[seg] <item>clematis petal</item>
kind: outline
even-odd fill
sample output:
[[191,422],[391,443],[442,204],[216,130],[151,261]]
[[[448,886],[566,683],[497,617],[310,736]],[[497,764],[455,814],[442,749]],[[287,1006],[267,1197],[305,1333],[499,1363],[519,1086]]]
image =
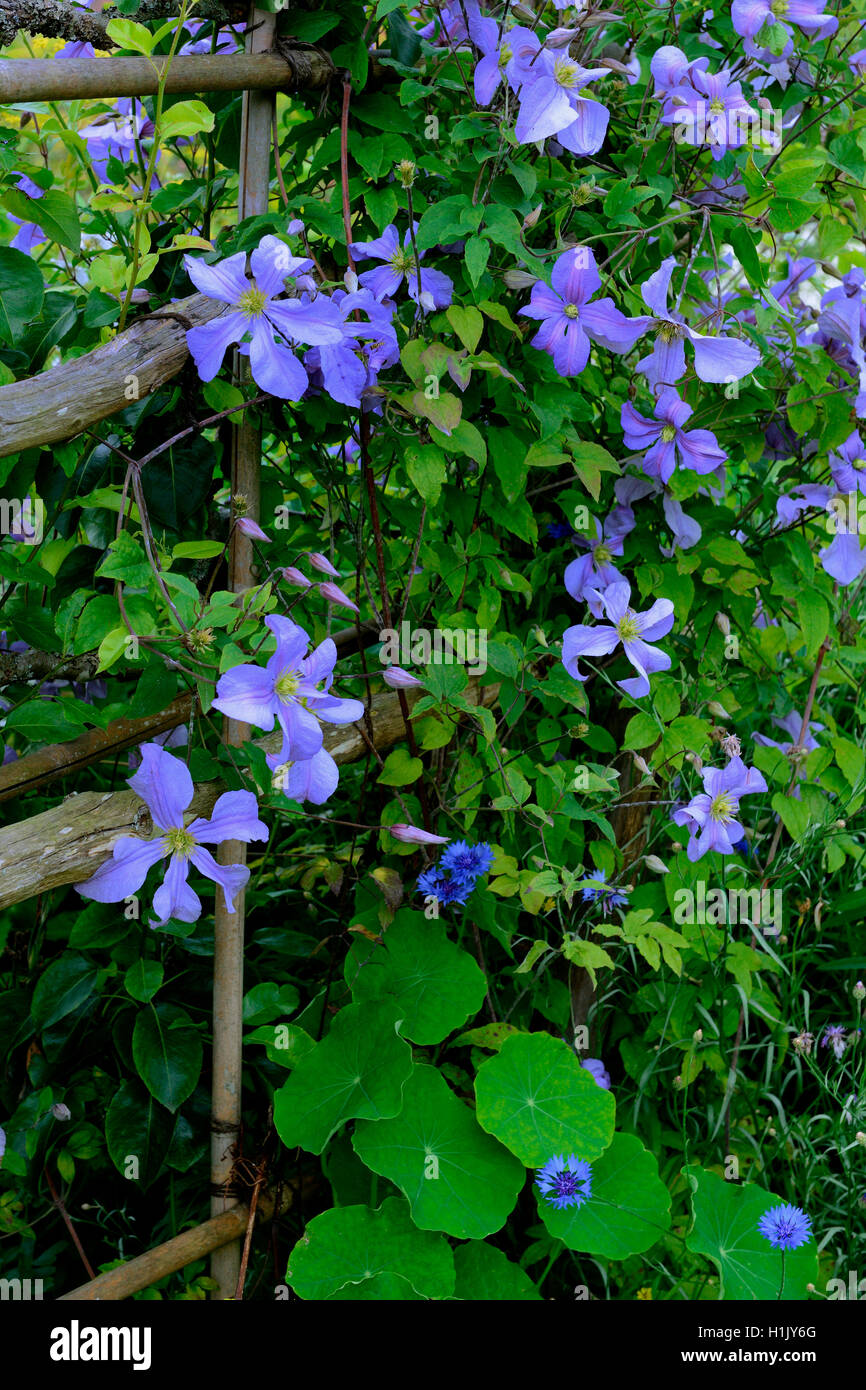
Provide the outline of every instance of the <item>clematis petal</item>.
[[313,267],[313,262],[308,258],[294,256],[286,245],[275,236],[267,234],[252,252],[250,258],[251,269],[258,288],[269,300],[284,290],[286,277],[292,277]]
[[198,896],[188,884],[189,861],[181,855],[174,854],[170,859],[163,883],[154,894],[153,907],[159,918],[150,921],[149,926],[162,926],[171,918],[188,923],[196,921],[201,916],[202,905]]
[[162,837],[147,842],[131,836],[122,836],[113,844],[112,857],[98,869],[90,879],[73,885],[82,896],[103,903],[120,902],[138,892],[144,882],[150,868],[167,854]]
[[273,729],[276,700],[274,692],[274,677],[265,668],[246,663],[227,670],[218,680],[216,697],[211,706],[228,717],[253,725],[265,731]]
[[663,598],[656,601],[649,610],[636,616],[635,620],[641,639],[650,642],[655,641],[668,634],[673,626],[674,616],[674,605],[669,599]]
[[156,825],[161,829],[166,830],[183,825],[183,815],[193,797],[194,789],[192,778],[184,762],[167,752],[158,744],[152,742],[141,745],[142,764],[136,773],[128,779],[128,784],[147,804]]
[[253,840],[267,840],[269,836],[268,826],[259,819],[257,799],[254,793],[247,790],[225,792],[217,799],[210,819],[195,818],[186,829],[201,844],[218,844],[229,838],[247,843]]
[[251,288],[246,273],[246,252],[240,252],[214,264],[209,264],[199,257],[184,256],[184,266],[190,279],[199,291],[210,298],[219,300],[235,306],[243,294]]
[[[197,847],[191,852],[190,860],[200,872],[219,885],[223,890],[227,911],[234,912],[234,896],[245,887],[250,878],[250,869],[245,865],[220,865],[204,847]],[[180,920],[195,920],[181,917]]]
[[260,388],[281,399],[299,401],[309,386],[307,374],[302,364],[292,351],[275,340],[273,330],[266,320],[260,319],[252,326],[252,341],[250,347],[250,366],[253,379]]
[[693,344],[695,353],[695,370],[698,377],[705,382],[720,384],[745,377],[760,364],[761,354],[754,346],[739,339],[728,337],[710,337],[688,330],[688,335]]
[[202,381],[209,382],[216,376],[222,365],[228,347],[240,341],[247,330],[248,322],[242,313],[232,313],[213,320],[207,324],[194,327],[186,332],[186,342]]
[[589,678],[579,672],[578,661],[581,657],[607,655],[614,651],[620,640],[615,628],[605,625],[590,626],[576,625],[567,629],[563,635],[562,662],[569,674],[575,679],[582,682]]

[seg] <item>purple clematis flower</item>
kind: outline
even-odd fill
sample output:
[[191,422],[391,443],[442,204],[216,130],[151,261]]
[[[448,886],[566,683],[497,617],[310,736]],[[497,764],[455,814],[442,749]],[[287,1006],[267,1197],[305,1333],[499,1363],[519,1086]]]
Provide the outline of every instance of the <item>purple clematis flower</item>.
[[[793,710],[783,718],[774,716],[773,723],[790,735],[790,741],[781,743],[765,735],[758,733],[754,735],[754,741],[765,746],[774,747],[789,757],[796,747],[802,725],[802,717]],[[821,746],[814,737],[812,731],[820,732],[826,727],[822,724],[810,721],[802,744],[803,756],[792,759],[798,781],[805,776],[805,769],[803,765],[805,754]],[[800,787],[796,786],[791,794],[794,799],[802,799]]]
[[731,19],[735,32],[743,37],[756,38],[766,26],[778,26],[790,37],[792,32],[789,24],[795,24],[806,34],[822,39],[829,37],[838,30],[838,19],[825,14],[825,0],[733,0],[731,8]]
[[[413,226],[412,234],[407,230],[401,247],[396,226],[391,223],[379,238],[366,243],[353,243],[349,249],[355,259],[375,259],[384,263],[381,267],[362,273],[359,277],[359,283],[369,289],[378,301],[393,297],[405,279],[410,297],[426,311],[444,308],[450,304],[453,294],[453,281],[442,272],[421,268],[419,289],[419,269],[412,243],[412,236],[417,230],[417,221]],[[420,252],[418,260],[423,259],[424,252]]]
[[520,90],[520,108],[515,127],[515,137],[520,144],[532,143],[554,135],[567,150],[580,155],[589,155],[598,151],[603,144],[609,120],[609,111],[603,104],[582,95],[582,90],[588,83],[610,74],[606,68],[586,69],[563,53],[552,53],[544,49],[529,67]]
[[624,580],[609,586],[603,593],[596,591],[593,597],[598,597],[611,624],[592,627],[578,625],[568,628],[563,635],[562,662],[572,678],[582,682],[588,678],[579,672],[578,659],[584,656],[609,655],[621,642],[626,657],[638,672],[638,677],[616,682],[620,688],[636,699],[646,696],[650,689],[648,674],[671,668],[671,657],[648,644],[670,633],[674,616],[673,603],[667,599],[658,599],[646,613],[638,614],[630,606],[630,584]]
[[[577,601],[587,600],[594,617],[601,618],[603,610],[598,599],[587,596],[597,590],[605,591],[611,583],[624,582],[624,578],[612,563],[612,556],[622,556],[624,537],[633,529],[622,516],[611,513],[602,525],[595,518],[596,539],[579,535],[575,537],[575,544],[587,547],[587,553],[576,558],[568,565],[564,575],[564,584],[569,594]],[[624,509],[615,509],[621,513]]]
[[[154,125],[141,102],[134,98],[119,98],[114,105],[115,117],[103,116],[80,129],[78,133],[86,142],[93,170],[101,183],[110,183],[106,165],[112,157],[124,162],[136,154],[136,144],[153,135]],[[155,174],[152,186],[157,182]]]
[[277,719],[285,737],[280,753],[268,755],[268,764],[272,769],[290,762],[298,763],[311,758],[323,747],[321,721],[341,725],[354,722],[363,716],[363,703],[357,700],[337,698],[329,694],[337,652],[334,642],[328,637],[306,658],[310,640],[306,632],[288,619],[278,615],[269,615],[264,622],[277,639],[276,651],[264,667],[243,663],[224,673],[218,681],[213,707],[229,717],[270,731]]
[[259,820],[256,799],[252,792],[243,790],[224,793],[217,800],[210,820],[197,817],[184,828],[184,813],[195,791],[187,765],[154,743],[142,744],[142,765],[127,782],[146,804],[161,835],[147,841],[124,835],[114,843],[111,859],[101,866],[89,880],[74,885],[81,895],[103,903],[119,902],[137,893],[151,867],[162,859],[170,858],[163,883],[154,895],[153,906],[159,916],[151,925],[162,926],[171,918],[187,923],[196,921],[202,912],[202,902],[187,882],[190,864],[222,887],[228,911],[233,911],[233,898],[249,880],[249,869],[243,865],[219,865],[205,846],[229,840],[268,840],[268,827]]
[[657,99],[666,97],[670,91],[679,87],[689,79],[693,71],[704,71],[708,66],[710,60],[706,57],[690,60],[677,46],[665,45],[655,51],[650,64],[650,70],[655,83],[654,95]]
[[742,94],[741,83],[732,80],[730,70],[721,70],[714,74],[702,69],[692,68],[685,82],[667,92],[661,123],[676,127],[674,134],[677,142],[692,146],[709,145],[714,161],[721,160],[729,149],[739,148],[747,143],[753,124],[759,121],[758,113],[750,106]]
[[[305,366],[311,374],[319,374],[326,391],[331,398],[345,405],[357,407],[361,405],[363,393],[375,387],[379,370],[399,359],[399,344],[393,322],[393,308],[379,302],[369,288],[350,293],[337,290],[332,297],[344,320],[343,339],[337,344],[311,348],[304,358]],[[362,310],[368,315],[368,322],[358,319],[357,314]]]
[[830,470],[835,484],[839,491],[847,494],[860,492],[866,495],[866,451],[859,431],[854,431],[838,449],[835,453],[830,453]]
[[760,354],[755,347],[739,339],[721,336],[713,337],[698,333],[684,322],[682,316],[668,309],[668,296],[671,278],[676,262],[673,256],[666,259],[659,268],[641,287],[642,297],[653,314],[627,321],[637,336],[654,325],[658,329],[653,351],[639,361],[636,369],[645,375],[652,388],[676,383],[686,371],[685,344],[686,338],[693,344],[695,372],[702,381],[719,384],[741,379],[749,374],[761,362]]
[[299,802],[309,801],[316,805],[324,804],[338,787],[339,773],[337,765],[330,753],[323,746],[311,758],[280,764],[273,769],[273,788],[284,792],[288,799]]
[[233,312],[187,331],[187,343],[203,382],[212,380],[219,371],[227,348],[250,335],[249,354],[253,379],[260,388],[282,399],[298,401],[309,386],[306,371],[296,356],[280,339],[316,345],[338,344],[343,340],[343,322],[338,308],[327,297],[284,299],[276,298],[285,290],[285,280],[312,266],[311,260],[294,257],[286,246],[274,236],[265,236],[249,258],[254,280],[246,278],[246,252],[238,253],[210,266],[202,258],[184,257],[184,263],[191,280],[204,295],[231,305]]
[[725,769],[709,768],[703,771],[704,792],[693,798],[687,805],[674,811],[671,819],[678,825],[688,827],[691,833],[687,848],[687,856],[691,862],[697,862],[707,851],[715,851],[725,854],[735,853],[734,846],[746,838],[744,828],[737,819],[740,798],[747,794],[767,791],[767,785],[761,773],[756,768],[747,768],[739,756],[731,758]]
[[861,548],[859,532],[846,529],[840,529],[831,543],[820,552],[819,557],[822,568],[841,586],[847,586],[860,576],[866,569],[866,549]]
[[541,46],[537,36],[533,31],[517,26],[512,29],[500,39],[500,26],[493,18],[480,16],[474,18],[470,17],[469,30],[472,41],[483,55],[475,70],[474,79],[475,98],[479,105],[488,106],[504,78],[512,91],[516,93],[529,74],[529,64]]
[[671,387],[662,391],[655,403],[653,421],[642,415],[627,401],[621,407],[621,422],[627,447],[637,450],[647,450],[640,465],[647,476],[659,478],[666,485],[678,464],[703,475],[712,472],[728,458],[711,431],[698,429],[686,433],[684,426],[694,409],[681,399],[676,389]]
[[35,247],[42,244],[48,240],[47,235],[37,224],[24,222],[8,213],[7,218],[10,223],[17,225],[20,229],[9,243],[11,247],[25,254],[31,254]]
[[585,1069],[589,1071],[598,1086],[605,1090],[611,1090],[611,1081],[610,1076],[604,1064],[603,1060],[594,1058],[586,1058],[581,1061],[581,1066]]
[[[187,19],[183,28],[193,37],[178,49],[178,56],[186,56],[202,54],[234,54],[243,42],[244,24],[224,26],[216,30],[216,45],[213,44],[214,27],[212,22]],[[206,35],[201,38],[197,37],[203,28],[207,29]]]
[[577,247],[558,257],[553,267],[550,287],[539,281],[533,287],[529,303],[519,310],[519,314],[541,320],[539,329],[532,341],[532,346],[550,353],[560,377],[578,376],[584,369],[589,357],[590,339],[615,352],[623,353],[629,350],[651,320],[643,318],[629,320],[616,308],[610,298],[590,302],[600,287],[601,281],[593,254],[587,247]]

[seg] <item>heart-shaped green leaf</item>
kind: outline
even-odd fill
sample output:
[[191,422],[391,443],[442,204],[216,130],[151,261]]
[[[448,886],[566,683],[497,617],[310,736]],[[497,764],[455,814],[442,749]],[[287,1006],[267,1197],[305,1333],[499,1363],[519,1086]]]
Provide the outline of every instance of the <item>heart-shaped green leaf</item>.
[[312,1153],[320,1153],[335,1130],[349,1118],[381,1119],[399,1113],[403,1086],[413,1069],[411,1050],[397,1032],[403,1012],[394,1002],[383,999],[349,1006],[336,1015],[328,1035],[298,1063],[287,1082],[275,1095],[274,1124],[281,1139],[288,1148],[299,1146]]
[[[759,1231],[758,1222],[765,1212],[783,1203],[783,1199],[753,1184],[739,1184],[724,1180],[697,1165],[682,1169],[691,1189],[693,1222],[685,1244],[693,1252],[709,1256],[719,1268],[721,1279],[721,1296],[728,1301],[779,1300],[782,1281],[782,1256]],[[785,1254],[783,1300],[806,1300],[808,1284],[817,1282],[818,1274],[816,1245],[813,1238],[806,1244]]]
[[485,976],[471,956],[449,940],[443,923],[426,920],[422,914],[405,911],[398,914],[386,933],[383,946],[369,946],[367,942],[357,943],[347,958],[346,975],[356,1001],[394,996],[405,1018],[401,1030],[404,1036],[419,1044],[438,1043],[480,1009],[486,990]]
[[501,1228],[513,1208],[526,1176],[522,1166],[508,1151],[482,1131],[470,1109],[454,1095],[439,1072],[428,1066],[418,1066],[404,1089],[402,1112],[394,1119],[357,1124],[352,1144],[366,1166],[392,1180],[408,1197],[416,1225],[425,1230],[441,1230],[460,1238],[482,1237]]
[[546,1033],[512,1035],[504,1041],[497,1055],[482,1064],[476,1076],[477,1119],[480,1125],[514,1152],[525,1166],[539,1168],[556,1154],[575,1154],[580,1160],[596,1159],[612,1140],[616,1105],[610,1093],[600,1088],[566,1043]]
[[447,1298],[453,1293],[455,1276],[452,1252],[443,1236],[418,1230],[412,1223],[404,1199],[395,1197],[386,1199],[376,1212],[362,1205],[330,1209],[313,1218],[291,1253],[287,1275],[288,1282],[302,1300],[402,1301]]
[[563,1241],[569,1248],[620,1260],[648,1249],[669,1229],[670,1193],[659,1178],[656,1160],[634,1135],[618,1133],[598,1160],[592,1163],[592,1196],[579,1206],[557,1210],[546,1197],[538,1196],[540,1214],[549,1232]]

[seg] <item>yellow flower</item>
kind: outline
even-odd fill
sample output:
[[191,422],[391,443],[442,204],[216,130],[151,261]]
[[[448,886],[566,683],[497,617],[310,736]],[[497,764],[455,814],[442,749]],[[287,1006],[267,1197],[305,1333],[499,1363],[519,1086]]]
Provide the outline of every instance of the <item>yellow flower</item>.
[[643,1287],[638,1290],[636,1296],[637,1300],[652,1301],[652,1289],[649,1287]]

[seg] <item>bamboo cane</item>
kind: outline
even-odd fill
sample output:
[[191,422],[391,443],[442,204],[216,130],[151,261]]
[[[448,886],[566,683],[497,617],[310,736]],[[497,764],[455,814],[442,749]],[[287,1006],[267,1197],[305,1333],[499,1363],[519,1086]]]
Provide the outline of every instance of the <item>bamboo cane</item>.
[[[157,55],[153,57],[116,57],[69,59],[59,63],[53,59],[9,59],[0,61],[0,102],[5,104],[147,95],[155,94],[166,58]],[[175,56],[164,89],[171,95],[228,90],[278,90],[318,89],[327,85],[335,71],[328,56],[316,49],[281,45],[279,52],[255,52],[220,55]]]
[[[223,895],[217,895],[215,914],[211,1176],[212,1193],[222,1186],[224,1195],[212,1195],[211,1212],[216,1217],[236,1200],[227,1189],[233,1169],[233,1151],[240,1128],[242,1104],[242,1023],[245,896],[242,890],[236,897],[234,912],[228,912]],[[275,96],[247,89],[243,99],[240,152],[238,221],[268,212],[271,133]],[[261,434],[245,415],[241,423],[233,425],[232,480],[233,503],[254,520],[258,518]],[[235,1240],[215,1250],[211,1258],[211,1275],[218,1285],[211,1298],[228,1301],[236,1296],[241,1257],[240,1240]],[[230,588],[238,593],[254,584],[252,540],[235,527],[229,555]],[[273,39],[275,16],[252,6],[246,43],[249,58],[268,52]],[[226,841],[220,846],[218,861],[225,865],[245,864],[247,847],[241,841]],[[228,746],[240,747],[252,735],[248,725],[227,718],[223,737]],[[249,365],[235,353],[236,371]]]

